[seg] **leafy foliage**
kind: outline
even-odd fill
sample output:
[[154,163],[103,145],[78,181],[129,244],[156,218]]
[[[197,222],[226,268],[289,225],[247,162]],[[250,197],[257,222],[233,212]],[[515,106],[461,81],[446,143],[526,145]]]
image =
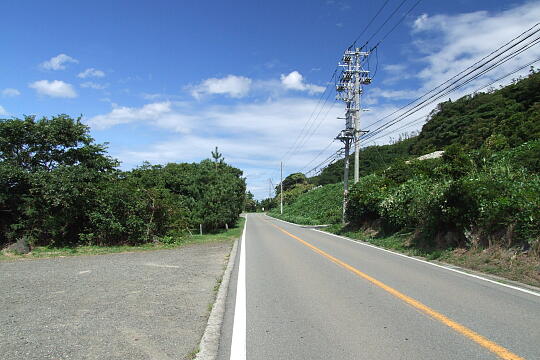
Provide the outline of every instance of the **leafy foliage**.
[[[515,157],[539,148],[540,140],[516,148],[487,154],[484,150],[467,153],[452,147],[440,161],[425,162],[432,168],[427,172],[424,166],[415,166],[415,162],[397,166],[398,170],[410,164],[410,172],[402,172],[397,177],[391,168],[380,175],[368,175],[352,188],[349,203],[348,216],[350,221],[358,223],[370,218],[377,218],[399,229],[407,231],[416,231],[423,235],[423,244],[428,247],[453,246],[461,246],[465,237],[471,245],[487,246],[497,243],[506,246],[520,245],[527,247],[533,244],[540,236],[540,174],[531,172],[527,167],[515,162]],[[440,240],[446,234],[452,233],[452,239]]]
[[532,72],[527,78],[515,80],[512,84],[498,90],[492,90],[485,93],[479,93],[461,98],[455,102],[449,101],[439,104],[435,113],[424,126],[411,149],[413,154],[423,154],[438,150],[452,144],[458,144],[467,149],[479,149],[491,135],[503,135],[510,147],[515,147],[525,142],[540,139],[540,73]]
[[202,224],[206,231],[213,231],[236,222],[245,202],[245,181],[240,170],[226,164],[217,149],[212,154],[215,161],[205,160],[197,164],[173,164],[153,166],[147,163],[129,172],[117,171],[118,162],[108,156],[103,145],[95,144],[89,134],[89,128],[76,119],[63,115],[49,119],[45,118],[37,120],[33,117],[0,120],[0,243],[12,242],[24,236],[32,240],[33,244],[61,246],[77,244],[140,244],[169,236],[179,236]]

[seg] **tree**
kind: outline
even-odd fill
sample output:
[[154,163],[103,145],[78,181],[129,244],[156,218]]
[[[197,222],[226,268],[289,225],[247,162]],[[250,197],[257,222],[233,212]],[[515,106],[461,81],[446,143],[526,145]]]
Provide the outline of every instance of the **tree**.
[[212,153],[213,161],[208,159],[199,163],[156,165],[145,163],[132,171],[124,172],[117,169],[118,162],[107,155],[105,145],[95,144],[89,133],[89,128],[81,122],[66,115],[37,120],[33,117],[0,120],[0,245],[23,238],[30,239],[32,245],[69,246],[83,244],[97,244],[101,245],[142,243],[170,237],[179,238],[202,224],[206,231],[216,230],[235,223],[245,206],[246,186],[242,171],[225,163],[217,148]]
[[258,201],[254,199],[254,195],[249,191],[247,191],[246,194],[245,198],[244,211],[247,212],[256,212],[259,204]]
[[[285,192],[291,189],[297,185],[304,185],[308,183],[308,181],[306,177],[303,173],[295,173],[288,175],[283,181],[283,191]],[[277,194],[281,191],[281,187],[279,183],[276,187],[276,194]]]
[[37,121],[34,116],[27,116],[23,119],[8,119],[0,120],[0,181],[2,185],[1,206],[2,242],[12,241],[24,235],[31,238],[36,242],[50,241],[51,238],[60,243],[73,242],[78,240],[79,231],[88,221],[88,210],[95,205],[94,200],[103,183],[115,174],[118,162],[106,155],[105,145],[95,144],[89,134],[89,128],[80,122],[80,118],[73,119],[66,115],[59,115],[49,119],[45,117]]
[[212,158],[215,164],[215,165],[216,170],[218,168],[218,164],[222,164],[224,163],[224,159],[221,153],[219,153],[218,148],[217,146],[216,146],[214,151],[211,152]]

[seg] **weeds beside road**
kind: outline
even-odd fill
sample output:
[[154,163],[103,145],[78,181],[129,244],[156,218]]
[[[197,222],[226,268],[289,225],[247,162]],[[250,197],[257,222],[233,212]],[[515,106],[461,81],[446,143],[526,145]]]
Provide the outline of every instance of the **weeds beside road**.
[[534,255],[495,246],[485,249],[463,249],[463,248],[428,251],[411,245],[409,240],[412,235],[407,233],[396,233],[389,235],[382,235],[363,229],[349,229],[339,224],[334,224],[322,230],[366,242],[387,249],[413,256],[423,257],[427,260],[436,260],[481,272],[502,277],[540,288],[540,259]]

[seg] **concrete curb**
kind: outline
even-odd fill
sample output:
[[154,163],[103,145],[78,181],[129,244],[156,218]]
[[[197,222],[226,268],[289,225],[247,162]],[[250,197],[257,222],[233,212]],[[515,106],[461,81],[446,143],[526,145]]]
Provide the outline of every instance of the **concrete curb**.
[[232,248],[227,266],[224,272],[222,280],[214,303],[208,319],[207,325],[199,345],[199,351],[194,359],[198,360],[213,360],[217,358],[222,325],[225,311],[225,306],[231,274],[234,266],[239,239],[236,239]]

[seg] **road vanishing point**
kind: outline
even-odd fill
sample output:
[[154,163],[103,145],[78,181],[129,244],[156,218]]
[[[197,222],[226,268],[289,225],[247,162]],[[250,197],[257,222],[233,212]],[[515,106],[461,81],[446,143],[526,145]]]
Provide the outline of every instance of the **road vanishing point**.
[[540,359],[540,294],[532,290],[512,286],[398,254],[359,242],[277,220],[261,214],[248,214],[229,289],[218,357],[223,360],[266,359],[501,359]]

